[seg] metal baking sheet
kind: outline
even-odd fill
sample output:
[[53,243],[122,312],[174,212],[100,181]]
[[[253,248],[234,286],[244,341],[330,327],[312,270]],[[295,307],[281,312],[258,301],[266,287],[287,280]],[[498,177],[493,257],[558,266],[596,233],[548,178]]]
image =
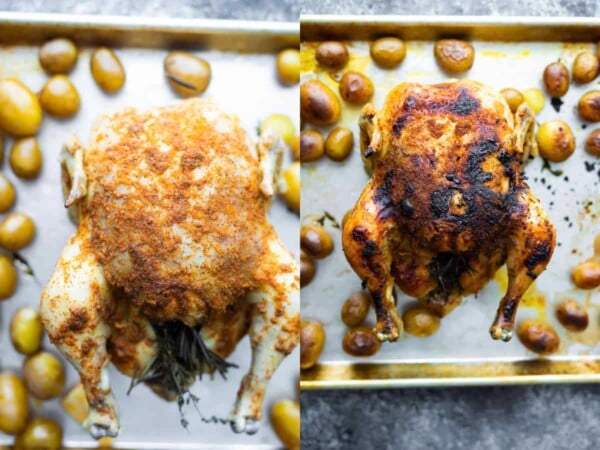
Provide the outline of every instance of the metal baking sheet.
[[[37,180],[25,183],[15,177],[6,163],[1,170],[16,184],[18,199],[15,208],[32,216],[38,227],[37,239],[21,253],[30,262],[41,284],[20,272],[18,290],[13,298],[0,304],[0,361],[2,368],[20,370],[24,358],[13,350],[8,334],[8,323],[15,310],[23,305],[38,305],[42,285],[48,280],[66,241],[75,229],[62,205],[58,156],[63,142],[74,132],[87,142],[94,119],[100,114],[126,105],[142,108],[173,103],[177,98],[165,81],[162,64],[168,49],[185,48],[205,58],[212,66],[212,80],[204,97],[212,98],[226,111],[238,115],[251,136],[255,136],[259,121],[274,112],[287,114],[298,124],[297,87],[284,87],[277,82],[275,72],[275,51],[298,44],[298,24],[276,23],[156,19],[58,15],[4,14],[0,16],[0,77],[16,76],[37,92],[48,78],[38,64],[38,45],[51,36],[71,36],[80,47],[80,54],[76,69],[69,75],[81,95],[81,109],[73,119],[57,120],[46,115],[39,136],[44,158],[43,172]],[[281,444],[270,426],[268,415],[270,406],[279,399],[297,399],[298,351],[286,359],[272,379],[265,400],[265,415],[260,431],[252,436],[233,434],[228,425],[204,424],[191,406],[186,409],[186,416],[190,423],[188,431],[182,428],[176,404],[163,401],[144,386],[137,387],[127,396],[129,380],[112,367],[110,373],[112,386],[119,404],[122,433],[111,445],[118,448],[153,448],[176,449],[201,448],[279,448]],[[250,347],[248,338],[244,338],[230,358],[239,368],[231,371],[226,382],[217,377],[196,383],[191,390],[200,398],[199,408],[204,416],[226,417],[233,404],[240,380],[250,364]],[[124,65],[127,77],[125,87],[116,95],[105,95],[92,80],[89,67],[90,49],[99,44],[112,46]],[[37,413],[57,418],[65,429],[65,447],[94,447],[98,444],[69,416],[63,412],[58,399],[34,406]],[[270,217],[287,247],[298,255],[298,219],[278,198],[271,208]],[[68,388],[78,381],[77,373],[67,364]],[[0,445],[12,443],[12,437],[0,433]],[[44,347],[58,353],[46,339]],[[5,150],[10,148],[11,140],[6,138]]]
[[[423,339],[404,334],[397,343],[385,343],[377,354],[368,358],[357,358],[344,353],[341,342],[347,328],[340,319],[341,306],[349,295],[360,288],[360,281],[348,265],[341,248],[340,230],[328,225],[336,243],[332,256],[317,262],[317,276],[302,292],[302,314],[304,319],[315,318],[325,323],[326,344],[317,366],[301,374],[302,389],[472,385],[600,381],[600,289],[585,291],[576,289],[570,281],[570,270],[579,262],[592,256],[592,240],[600,231],[600,161],[584,151],[583,144],[589,132],[599,125],[585,124],[577,117],[576,104],[583,92],[598,88],[599,78],[583,87],[572,84],[559,113],[548,102],[537,118],[538,123],[557,118],[567,121],[572,127],[577,143],[575,154],[565,162],[551,166],[564,172],[560,178],[543,169],[541,157],[532,161],[524,168],[532,190],[541,200],[557,229],[559,243],[549,266],[525,295],[518,312],[517,323],[528,318],[538,317],[551,323],[560,335],[561,343],[558,354],[542,359],[525,348],[516,336],[508,343],[493,341],[487,333],[506,285],[506,269],[502,268],[478,295],[465,298],[463,304],[442,320],[442,326],[436,335]],[[498,89],[513,87],[521,90],[532,87],[543,88],[541,79],[544,66],[560,57],[569,67],[578,51],[589,50],[595,53],[600,34],[600,20],[591,18],[547,18],[303,16],[301,20],[302,81],[316,77],[338,92],[336,77],[319,68],[314,59],[314,49],[319,41],[334,39],[346,42],[351,56],[347,68],[367,73],[375,83],[374,106],[380,108],[389,89],[403,81],[434,83],[450,78],[436,65],[433,54],[433,41],[441,36],[471,39],[476,51],[474,67],[462,76],[484,82]],[[325,159],[302,166],[302,217],[321,216],[326,210],[341,223],[342,217],[355,203],[368,180],[359,153],[357,121],[361,108],[343,104],[341,118],[335,126],[349,127],[354,133],[355,147],[350,158],[341,164]],[[407,57],[397,69],[383,71],[369,58],[369,40],[392,34],[407,40]],[[569,333],[556,320],[553,310],[556,303],[566,297],[574,298],[587,307],[591,323],[584,333]],[[416,301],[402,294],[398,298],[399,311],[403,311]],[[375,318],[372,310],[367,322],[374,326]],[[320,128],[325,136],[330,128]]]

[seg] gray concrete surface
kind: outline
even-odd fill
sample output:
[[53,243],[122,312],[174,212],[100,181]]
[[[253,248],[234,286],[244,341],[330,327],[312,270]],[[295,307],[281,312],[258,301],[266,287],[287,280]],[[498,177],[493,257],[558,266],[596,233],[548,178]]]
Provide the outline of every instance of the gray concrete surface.
[[[330,391],[306,392],[302,394],[302,429],[303,449],[404,449],[408,450],[433,449],[466,449],[505,450],[510,449],[579,450],[600,448],[600,385],[572,385],[568,386],[547,386],[357,391]],[[136,1],[132,0],[52,0],[14,1],[0,0],[0,10],[6,10],[188,17],[202,17],[277,20],[297,20],[299,13],[407,14],[445,14],[566,15],[591,16],[600,15],[600,3],[596,0],[394,0],[171,0]]]

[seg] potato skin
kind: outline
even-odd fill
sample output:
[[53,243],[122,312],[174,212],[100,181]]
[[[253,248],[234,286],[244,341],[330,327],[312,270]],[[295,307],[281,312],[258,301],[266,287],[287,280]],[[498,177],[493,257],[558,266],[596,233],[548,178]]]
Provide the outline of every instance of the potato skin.
[[440,318],[423,306],[416,306],[406,310],[402,317],[405,331],[410,334],[417,337],[428,337],[436,333],[440,327]]
[[558,350],[560,343],[560,339],[557,333],[551,326],[536,319],[531,319],[521,323],[518,328],[518,337],[525,347],[534,352],[543,355],[548,355],[554,353]]
[[302,370],[308,369],[312,367],[316,364],[325,344],[325,332],[321,323],[314,320],[303,320],[301,323],[300,348],[300,366]]
[[71,40],[66,38],[55,38],[42,45],[39,51],[39,60],[40,64],[46,72],[53,74],[66,73],[70,72],[77,62],[78,54],[77,48]]
[[55,420],[41,417],[32,419],[27,425],[25,429],[16,437],[14,444],[14,450],[25,450],[29,449],[44,450],[58,450],[62,448],[63,432],[59,424]]
[[4,372],[0,374],[0,431],[5,433],[14,435],[20,432],[25,428],[29,409],[27,394],[24,383],[15,373]]
[[588,83],[594,80],[598,74],[600,69],[600,62],[596,56],[589,52],[581,52],[576,57],[573,63],[572,72],[573,80],[578,83],[583,84]]
[[300,265],[300,273],[301,287],[308,285],[313,279],[316,273],[316,264],[313,258],[301,250]]
[[288,85],[292,85],[298,83],[300,78],[300,57],[298,49],[286,49],[279,52],[276,58],[276,70],[279,81],[283,84]]
[[343,339],[342,345],[345,352],[353,356],[364,357],[375,355],[380,348],[382,346],[375,333],[371,328],[364,326],[359,326],[349,329],[346,333]]
[[300,135],[300,161],[304,163],[307,162],[313,162],[324,156],[325,142],[320,132],[316,130],[303,130]]
[[11,257],[0,252],[0,300],[5,300],[11,297],[15,292],[17,285],[17,271],[14,265],[14,263]]
[[105,47],[102,47],[95,50],[92,54],[90,60],[90,66],[93,78],[100,87],[107,93],[114,93],[120,90],[126,81],[126,74],[121,62],[117,56],[112,50]]
[[434,46],[434,55],[439,65],[445,70],[452,73],[462,73],[468,71],[474,63],[475,53],[473,46],[467,41],[452,39],[443,39],[437,41]]
[[335,41],[325,41],[318,45],[315,51],[315,57],[318,63],[322,66],[331,69],[341,69],[348,63],[349,55],[347,48],[343,43]]
[[54,116],[62,118],[70,117],[76,114],[80,107],[80,98],[77,90],[69,78],[64,75],[54,75],[43,87],[40,94],[40,103],[45,111]]
[[341,320],[347,325],[351,327],[360,325],[365,319],[369,311],[372,301],[370,296],[368,293],[361,291],[357,291],[350,295],[343,305],[341,311]]
[[211,69],[210,65],[206,60],[188,52],[178,51],[172,51],[164,58],[163,67],[169,86],[179,95],[183,97],[190,97],[199,95],[206,91],[211,80]]
[[552,120],[542,124],[539,128],[536,137],[540,154],[546,159],[553,162],[562,162],[571,156],[575,149],[575,138],[569,126],[566,122],[559,120]]
[[375,40],[370,47],[370,55],[371,57],[379,67],[386,69],[391,69],[401,64],[406,56],[406,47],[403,40],[393,37],[386,37]]
[[585,330],[589,323],[589,315],[585,308],[583,307],[573,299],[566,299],[558,304],[555,311],[558,321],[568,330],[574,332],[580,332]]
[[12,135],[19,137],[36,135],[42,123],[42,109],[38,97],[33,94],[29,88],[24,85],[21,81],[14,79],[0,80],[0,128]]
[[500,91],[509,106],[512,113],[515,113],[517,109],[524,101],[524,97],[522,93],[516,89],[512,88],[505,88]]
[[595,156],[600,157],[600,129],[596,129],[591,132],[588,136],[586,140],[585,146],[585,150],[590,154]]
[[270,416],[272,425],[277,435],[286,448],[290,450],[299,450],[301,438],[300,435],[300,407],[298,402],[290,400],[280,400],[272,406]]
[[573,283],[580,289],[593,289],[596,287],[600,286],[600,263],[593,258],[579,264],[572,272],[571,275]]
[[569,79],[569,73],[566,65],[561,62],[555,62],[546,66],[543,75],[543,79],[546,90],[549,95],[553,97],[562,97],[568,91],[570,82]]
[[354,143],[352,131],[347,128],[339,127],[332,129],[328,136],[325,143],[325,153],[327,157],[335,161],[340,162],[345,160],[350,156]]
[[36,234],[35,225],[31,218],[23,213],[14,212],[5,216],[0,225],[0,246],[10,251],[15,252],[20,250],[30,244],[33,240]]
[[11,149],[9,157],[9,163],[14,173],[19,177],[25,179],[33,179],[37,177],[42,169],[43,159],[38,140],[36,137],[26,137],[15,141]]
[[16,191],[12,182],[2,173],[0,173],[0,213],[4,213],[12,208],[15,202],[16,198]]
[[320,126],[331,125],[339,120],[341,108],[339,100],[330,88],[320,81],[316,80],[309,80],[301,85],[300,92],[300,99],[301,115],[302,119],[310,123]]
[[596,122],[600,121],[600,90],[593,90],[584,94],[581,98],[578,103],[578,112],[581,117],[586,120],[592,122]]
[[339,91],[342,98],[347,102],[356,105],[361,105],[367,102],[372,98],[374,91],[374,86],[370,78],[360,72],[352,71],[348,71],[343,75],[339,85]]
[[328,256],[332,253],[334,247],[333,240],[325,228],[317,224],[308,224],[302,226],[300,232],[300,241],[301,249],[305,251],[307,254],[316,259],[322,259]]
[[48,352],[42,351],[28,358],[25,362],[23,369],[23,374],[28,391],[36,398],[42,400],[47,400],[59,396],[65,388],[65,370],[60,360],[54,355]]
[[31,307],[22,307],[16,311],[11,320],[10,327],[10,335],[13,345],[18,352],[22,354],[29,355],[36,353],[41,347],[43,332],[43,328],[40,317],[39,312]]

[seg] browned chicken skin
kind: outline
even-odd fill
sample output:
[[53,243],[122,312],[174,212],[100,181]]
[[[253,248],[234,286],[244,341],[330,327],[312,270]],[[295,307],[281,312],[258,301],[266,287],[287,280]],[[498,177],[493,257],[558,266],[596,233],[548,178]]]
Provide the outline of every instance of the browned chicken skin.
[[393,295],[394,281],[406,294],[415,297],[443,317],[460,303],[462,296],[477,292],[487,283],[501,265],[507,263],[509,278],[508,289],[500,304],[490,332],[494,339],[511,340],[518,302],[528,287],[547,266],[555,246],[555,230],[538,200],[531,192],[522,175],[523,161],[527,160],[533,141],[534,116],[527,104],[522,104],[514,116],[500,94],[483,84],[463,80],[426,86],[406,82],[397,86],[388,94],[382,110],[378,112],[370,105],[365,106],[360,120],[361,142],[365,162],[373,168],[372,178],[362,193],[343,229],[343,248],[349,262],[373,296],[377,317],[376,333],[381,341],[397,341],[402,330],[402,322],[397,312]]

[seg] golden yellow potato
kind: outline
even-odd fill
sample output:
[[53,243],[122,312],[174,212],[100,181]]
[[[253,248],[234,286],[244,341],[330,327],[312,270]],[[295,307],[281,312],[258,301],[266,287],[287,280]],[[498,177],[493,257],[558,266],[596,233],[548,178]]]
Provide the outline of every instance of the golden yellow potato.
[[359,326],[349,329],[346,333],[342,341],[343,350],[350,355],[362,357],[371,356],[375,354],[380,349],[381,345],[380,341],[377,338],[375,333],[371,328],[364,326]]
[[370,47],[370,53],[371,57],[380,68],[389,69],[396,67],[404,61],[406,54],[406,47],[404,41],[395,37],[385,37],[375,40]]
[[554,353],[558,350],[560,343],[560,339],[557,333],[550,325],[535,319],[530,319],[521,323],[518,328],[518,337],[525,347],[534,352],[543,355]]
[[575,138],[569,126],[566,122],[559,120],[552,120],[542,124],[539,128],[536,138],[537,140],[539,152],[543,158],[553,162],[562,162],[572,155],[575,149]]
[[78,112],[80,105],[80,98],[77,90],[69,78],[64,75],[54,75],[43,87],[40,94],[40,101],[43,109],[51,115],[62,118],[72,116]]
[[343,304],[341,312],[341,318],[344,323],[350,327],[357,326],[363,323],[369,311],[372,300],[370,294],[362,291],[357,291],[352,294]]
[[270,415],[271,423],[276,434],[287,449],[292,450],[300,450],[300,408],[298,402],[290,400],[282,400],[277,402],[272,406]]
[[292,211],[299,213],[300,209],[300,162],[293,162],[288,168],[283,171],[282,176],[282,180],[280,184],[279,191],[280,194],[287,205]]
[[276,60],[276,69],[278,77],[281,83],[289,85],[298,83],[300,78],[300,55],[298,49],[287,49],[278,53]]
[[21,81],[14,79],[0,80],[0,128],[14,136],[30,136],[36,134],[41,126],[42,118],[42,109],[38,98]]
[[12,146],[9,158],[10,165],[14,173],[21,178],[28,179],[32,179],[37,177],[42,169],[43,159],[38,140],[34,137],[28,137],[16,140]]
[[25,428],[16,438],[14,442],[14,450],[60,450],[62,447],[63,432],[61,426],[54,420],[47,418],[40,417],[35,418],[28,422]]
[[1,131],[0,134],[0,166],[2,166],[4,159],[4,146],[3,135]]
[[332,238],[324,227],[317,224],[308,224],[302,226],[300,232],[300,243],[301,247],[307,254],[316,259],[323,259],[332,253],[334,247]]
[[342,98],[347,102],[356,105],[361,105],[367,102],[372,98],[374,91],[374,86],[370,78],[360,72],[352,71],[348,71],[343,75],[339,85],[339,91]]
[[121,89],[125,82],[126,78],[125,71],[120,60],[113,51],[104,47],[97,49],[91,54],[90,65],[92,75],[99,87],[108,93],[114,93]]
[[417,337],[428,337],[436,333],[440,327],[440,318],[424,307],[420,306],[417,306],[410,308],[403,314],[402,318],[406,332]]
[[300,136],[296,133],[290,144],[290,150],[292,158],[295,162],[300,160]]
[[331,130],[325,143],[325,154],[332,160],[340,162],[346,159],[351,153],[354,143],[352,131],[347,128],[342,127],[338,127]]
[[300,86],[300,98],[301,118],[307,122],[320,126],[331,125],[339,120],[341,107],[338,99],[331,89],[320,81],[312,79],[307,81]]
[[572,72],[573,70],[573,79],[575,82],[583,84],[588,83],[594,80],[598,74],[600,69],[600,63],[596,55],[589,52],[581,52],[576,57],[573,63]]
[[189,97],[199,95],[206,91],[211,79],[211,67],[209,63],[202,58],[190,53],[181,51],[172,51],[166,57],[163,64],[165,75],[171,88],[180,95],[184,97]]
[[579,332],[583,331],[587,328],[589,321],[589,316],[587,310],[574,300],[572,299],[567,299],[560,302],[556,307],[556,315],[559,322],[568,330],[574,332]]
[[305,130],[301,132],[300,139],[300,158],[301,162],[312,162],[318,160],[324,155],[325,143],[323,138],[320,132],[316,130]]
[[302,370],[308,369],[312,367],[316,364],[325,344],[325,332],[321,323],[314,320],[303,320],[301,323],[300,348],[300,366]]
[[41,348],[43,333],[43,328],[39,313],[35,308],[29,307],[22,307],[16,311],[11,320],[10,327],[10,336],[14,347],[20,354],[30,355],[36,353]]
[[3,213],[7,211],[14,205],[16,197],[16,191],[13,184],[4,174],[0,173],[0,213]]
[[523,91],[523,95],[524,99],[537,115],[544,107],[545,105],[545,98],[543,93],[540,89],[536,88],[528,88]]
[[51,74],[66,73],[70,72],[77,62],[78,54],[77,48],[71,40],[66,38],[55,38],[42,45],[39,52],[39,62],[45,71]]
[[60,402],[63,408],[77,423],[82,424],[89,414],[89,404],[82,384],[79,383],[70,389]]
[[36,398],[42,400],[47,400],[59,396],[65,388],[65,371],[62,363],[54,354],[44,351],[42,351],[28,358],[25,362],[23,368],[23,374],[26,386],[31,395]]
[[318,45],[315,51],[315,58],[320,65],[331,69],[339,69],[343,67],[348,63],[349,55],[347,48],[343,43],[334,41],[325,41]]
[[460,73],[468,71],[472,66],[474,62],[475,52],[473,47],[469,42],[453,39],[443,39],[437,41],[434,46],[434,55],[439,65],[446,71],[454,73]]
[[543,81],[548,94],[553,97],[562,97],[568,91],[570,82],[569,79],[569,73],[567,67],[561,62],[553,62],[555,63],[548,64],[545,69],[543,75]]
[[316,271],[316,265],[314,259],[307,254],[303,251],[301,251],[300,264],[300,273],[301,287],[308,285],[313,279],[315,275]]
[[3,371],[0,375],[0,431],[9,434],[14,435],[20,432],[25,428],[29,411],[29,407],[26,390],[22,380],[18,376],[13,373]]
[[581,117],[585,120],[592,122],[596,122],[600,121],[600,90],[593,90],[584,94],[580,99],[578,103],[578,112]]
[[13,252],[18,251],[30,244],[33,240],[35,236],[35,225],[30,217],[22,213],[14,212],[4,217],[4,218],[0,224],[0,247]]
[[261,123],[259,129],[260,133],[264,133],[268,130],[280,137],[289,145],[291,145],[296,135],[296,129],[291,119],[287,115],[275,113],[269,116]]
[[7,255],[0,253],[0,300],[4,300],[10,298],[14,293],[16,289],[17,283],[17,271],[14,265],[12,258]]
[[593,289],[600,286],[600,263],[594,259],[590,259],[581,263],[572,271],[571,275],[573,283],[580,289]]
[[524,97],[522,93],[516,89],[512,88],[505,88],[500,91],[509,106],[511,112],[515,113],[517,109],[524,101]]
[[591,132],[588,136],[586,140],[585,146],[585,150],[592,155],[600,157],[600,129],[596,129]]

